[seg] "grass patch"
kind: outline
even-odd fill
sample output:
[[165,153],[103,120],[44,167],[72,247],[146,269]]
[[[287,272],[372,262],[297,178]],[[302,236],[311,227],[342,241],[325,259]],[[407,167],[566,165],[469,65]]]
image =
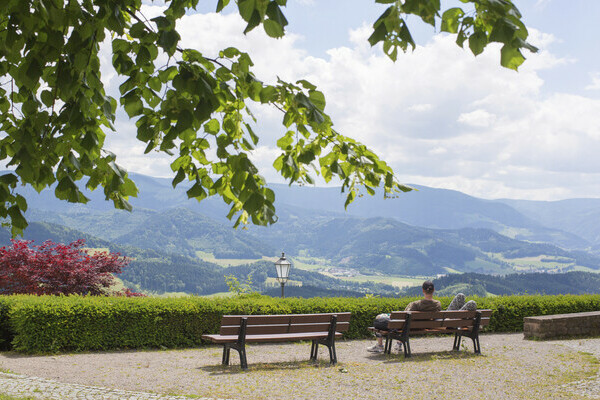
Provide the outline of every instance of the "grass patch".
[[312,257],[294,257],[292,260],[294,267],[300,269],[310,271],[317,271],[328,268],[334,268],[337,266],[332,265],[328,260],[320,258]]
[[31,397],[17,397],[5,394],[0,393],[0,400],[38,400],[37,398]]
[[510,264],[515,271],[520,272],[534,272],[544,270],[553,271],[570,270],[590,272],[598,272],[597,270],[593,270],[586,267],[576,265],[573,260],[562,257],[558,257],[550,255],[541,255],[533,257],[505,258],[499,253],[486,253],[492,258]]
[[341,280],[363,283],[368,282],[381,283],[391,285],[400,288],[408,287],[413,286],[418,286],[422,284],[424,278],[411,278],[399,276],[373,275],[361,275],[352,277],[336,276],[332,276]]
[[[270,287],[280,287],[280,283],[277,280],[277,278],[267,277],[266,281],[265,282],[265,286]],[[294,280],[289,280],[284,284],[287,286],[291,286],[302,287],[303,284],[302,281]]]
[[263,257],[259,259],[218,259],[214,257],[213,253],[210,253],[202,251],[196,251],[196,255],[199,259],[216,264],[222,267],[227,267],[238,266],[247,264],[251,264],[260,261],[269,261],[274,262],[279,258],[275,257]]

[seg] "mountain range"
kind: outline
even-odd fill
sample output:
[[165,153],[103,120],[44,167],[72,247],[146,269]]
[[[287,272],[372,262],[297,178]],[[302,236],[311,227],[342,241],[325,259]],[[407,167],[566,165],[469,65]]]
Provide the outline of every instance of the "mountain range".
[[[28,220],[35,223],[36,241],[43,240],[44,232],[50,240],[87,237],[90,247],[151,250],[208,262],[220,259],[260,260],[264,257],[273,257],[282,251],[305,262],[326,264],[368,275],[430,276],[452,272],[474,272],[490,274],[505,274],[517,271],[541,271],[600,270],[600,233],[593,222],[600,214],[600,199],[577,199],[554,202],[540,202],[517,200],[483,200],[456,191],[412,185],[418,190],[388,200],[379,195],[359,197],[344,211],[344,197],[339,188],[299,187],[283,185],[270,185],[275,192],[278,222],[270,227],[249,226],[244,229],[232,229],[233,223],[225,218],[227,206],[215,197],[199,202],[187,199],[184,186],[173,189],[169,179],[132,174],[132,178],[141,190],[138,198],[132,198],[133,212],[114,210],[99,191],[85,194],[92,199],[87,205],[71,204],[55,199],[51,191],[36,192],[25,188],[23,192],[29,203]],[[5,231],[0,238],[5,243],[9,238]],[[29,228],[24,237],[32,238]]]

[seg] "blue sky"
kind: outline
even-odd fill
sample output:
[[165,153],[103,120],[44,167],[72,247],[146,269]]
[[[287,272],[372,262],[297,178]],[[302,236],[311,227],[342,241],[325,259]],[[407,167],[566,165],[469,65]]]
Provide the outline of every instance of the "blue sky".
[[[419,45],[418,50],[400,56],[396,64],[386,58],[378,47],[371,48],[366,41],[373,22],[385,7],[361,0],[291,0],[284,12],[290,23],[286,37],[279,40],[270,39],[258,28],[246,36],[242,34],[244,25],[232,4],[222,16],[213,13],[215,2],[201,2],[206,5],[197,12],[184,17],[178,26],[184,46],[196,48],[208,55],[217,54],[219,49],[233,45],[249,52],[255,63],[255,73],[263,81],[272,82],[279,76],[290,81],[307,78],[324,91],[328,101],[327,109],[338,130],[369,145],[393,166],[400,180],[404,182],[459,190],[483,198],[519,198],[549,200],[578,197],[600,197],[600,81],[600,23],[600,2],[589,0],[533,0],[516,2],[530,31],[531,41],[541,49],[537,55],[526,54],[527,60],[518,73],[499,67],[499,48],[494,46],[475,59],[469,51],[458,48],[450,37],[415,19],[408,20]],[[135,142],[134,124],[122,115],[117,124],[119,135],[110,135],[108,143],[118,156],[118,161],[130,170],[156,176],[170,176],[169,159],[154,154],[150,163],[141,154],[144,146]],[[280,113],[257,105],[252,107],[260,120],[255,129],[261,133],[261,143],[252,157],[270,182],[282,182],[271,166],[278,153],[273,143],[282,132]],[[119,80],[106,68],[104,79],[114,91]],[[151,2],[143,11],[152,16],[162,9]],[[453,2],[443,1],[443,7],[452,6]]]

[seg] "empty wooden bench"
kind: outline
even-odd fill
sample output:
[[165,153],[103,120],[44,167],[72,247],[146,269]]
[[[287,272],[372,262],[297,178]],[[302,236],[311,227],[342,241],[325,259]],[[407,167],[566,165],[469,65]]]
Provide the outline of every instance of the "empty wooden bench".
[[476,311],[448,311],[432,312],[400,311],[392,312],[388,326],[389,331],[379,331],[372,327],[370,330],[377,331],[386,337],[384,352],[390,355],[393,340],[399,340],[403,345],[404,353],[405,357],[411,357],[410,337],[414,335],[431,334],[454,334],[454,339],[453,350],[459,351],[462,337],[467,337],[473,340],[474,348],[474,352],[479,355],[481,351],[479,340],[479,332],[481,328],[489,324],[492,310],[478,310]]
[[310,358],[313,362],[317,357],[319,344],[328,346],[331,364],[337,364],[335,345],[335,339],[341,337],[343,332],[348,331],[351,312],[341,313],[302,314],[280,315],[226,315],[222,317],[220,330],[220,334],[203,335],[202,338],[211,342],[223,345],[222,365],[229,365],[230,349],[238,351],[242,369],[247,369],[246,343],[258,343],[281,342],[310,340],[312,344]]

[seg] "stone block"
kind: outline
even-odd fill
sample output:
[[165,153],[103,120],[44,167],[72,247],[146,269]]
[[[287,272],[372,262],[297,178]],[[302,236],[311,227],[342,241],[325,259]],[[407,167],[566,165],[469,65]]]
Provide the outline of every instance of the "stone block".
[[524,318],[524,335],[526,339],[548,339],[560,337],[577,336],[596,336],[600,335],[600,310],[593,312],[585,312],[579,313],[551,315],[528,317]]

